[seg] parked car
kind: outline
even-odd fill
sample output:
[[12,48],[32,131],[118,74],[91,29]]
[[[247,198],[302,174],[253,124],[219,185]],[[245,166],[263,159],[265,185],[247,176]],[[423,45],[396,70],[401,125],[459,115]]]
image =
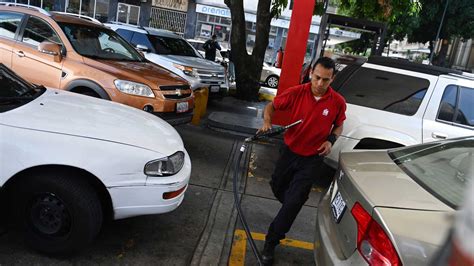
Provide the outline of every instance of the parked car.
[[264,62],[263,66],[260,80],[265,83],[265,85],[271,88],[277,88],[279,83],[280,73],[281,75],[281,69],[273,66],[265,62]]
[[100,230],[104,220],[170,212],[182,203],[191,173],[191,161],[180,137],[173,127],[158,117],[125,105],[69,92],[31,85],[0,63],[0,148],[2,156],[0,171],[0,204],[2,217],[23,228],[27,243],[39,251],[50,254],[76,252],[91,242]]
[[474,136],[434,142],[384,151],[374,151],[342,153],[339,162],[339,169],[331,186],[320,202],[317,211],[315,246],[314,254],[317,265],[429,265],[430,260],[445,238],[452,224],[451,218],[462,201],[464,192],[474,174]]
[[194,103],[193,94],[188,83],[177,75],[148,61],[116,33],[104,26],[97,20],[74,14],[63,14],[59,12],[49,12],[37,7],[5,2],[0,4],[0,63],[2,63],[30,82],[48,87],[70,91],[129,105],[158,115],[172,124],[188,123],[192,118],[192,112]]
[[336,168],[340,151],[371,149],[385,149],[410,145],[455,137],[474,135],[474,76],[460,71],[418,64],[403,60],[380,57],[371,57],[365,64],[349,64],[338,74],[332,84],[333,88],[343,95],[347,102],[346,120],[342,134],[333,146],[332,151],[325,161],[332,167]]
[[210,96],[221,96],[227,93],[228,89],[228,84],[223,66],[205,59],[184,39],[180,36],[169,31],[118,23],[106,23],[104,24],[114,30],[135,47],[143,52],[145,56],[148,60],[165,68],[177,75],[188,81],[193,90],[201,88],[209,88],[209,92]]

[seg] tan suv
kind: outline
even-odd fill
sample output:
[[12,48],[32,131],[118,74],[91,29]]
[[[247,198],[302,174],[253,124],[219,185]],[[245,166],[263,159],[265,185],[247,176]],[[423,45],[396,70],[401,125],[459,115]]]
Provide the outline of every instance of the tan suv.
[[146,60],[143,56],[116,33],[105,27],[98,21],[91,18],[78,17],[78,15],[55,12],[48,12],[40,8],[11,3],[0,3],[0,62],[7,66],[22,77],[35,84],[40,84],[50,88],[56,88],[88,95],[121,103],[153,113],[173,124],[187,123],[191,120],[194,101],[193,95],[189,85],[185,80],[161,67]]

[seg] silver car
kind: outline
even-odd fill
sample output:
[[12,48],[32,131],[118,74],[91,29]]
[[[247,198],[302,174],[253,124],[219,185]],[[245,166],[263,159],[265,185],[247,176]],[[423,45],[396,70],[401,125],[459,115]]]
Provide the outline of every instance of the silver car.
[[452,216],[462,200],[462,195],[474,172],[474,136],[429,143],[386,151],[374,151],[342,153],[340,159],[340,166],[330,187],[318,206],[314,254],[317,265],[427,265],[436,250],[443,242],[452,223]]
[[143,52],[147,60],[159,65],[186,80],[190,85],[193,90],[201,88],[209,88],[209,96],[214,97],[219,97],[227,94],[229,87],[224,67],[217,63],[205,59],[201,55],[193,46],[180,36],[174,33],[169,31],[146,27],[140,27],[127,24],[117,23],[108,23],[104,24],[118,33],[135,47]]
[[263,66],[260,80],[265,83],[265,85],[271,88],[277,88],[279,83],[280,73],[281,75],[281,69],[273,66],[265,62],[264,62]]

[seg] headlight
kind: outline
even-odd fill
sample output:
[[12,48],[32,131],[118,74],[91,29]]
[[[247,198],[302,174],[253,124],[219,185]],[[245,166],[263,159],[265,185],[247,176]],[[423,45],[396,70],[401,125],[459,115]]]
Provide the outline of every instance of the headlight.
[[184,159],[185,155],[183,151],[178,151],[172,155],[167,157],[151,161],[146,164],[144,169],[144,173],[149,176],[164,176],[173,175],[180,171],[184,164]]
[[173,64],[174,67],[183,71],[183,73],[189,76],[196,77],[198,76],[197,72],[194,68],[177,64]]
[[114,83],[117,89],[125,93],[135,95],[143,96],[147,97],[154,98],[155,96],[151,88],[146,85],[143,84],[130,81],[122,80],[115,80]]

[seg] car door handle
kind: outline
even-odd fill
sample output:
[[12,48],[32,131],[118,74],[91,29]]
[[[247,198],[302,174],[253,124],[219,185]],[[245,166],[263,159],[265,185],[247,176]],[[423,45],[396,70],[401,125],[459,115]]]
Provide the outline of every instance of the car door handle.
[[24,57],[25,55],[23,51],[16,51],[15,54],[19,57]]
[[431,133],[433,134],[431,134],[434,139],[447,139],[448,137],[448,135],[446,134],[434,132]]

